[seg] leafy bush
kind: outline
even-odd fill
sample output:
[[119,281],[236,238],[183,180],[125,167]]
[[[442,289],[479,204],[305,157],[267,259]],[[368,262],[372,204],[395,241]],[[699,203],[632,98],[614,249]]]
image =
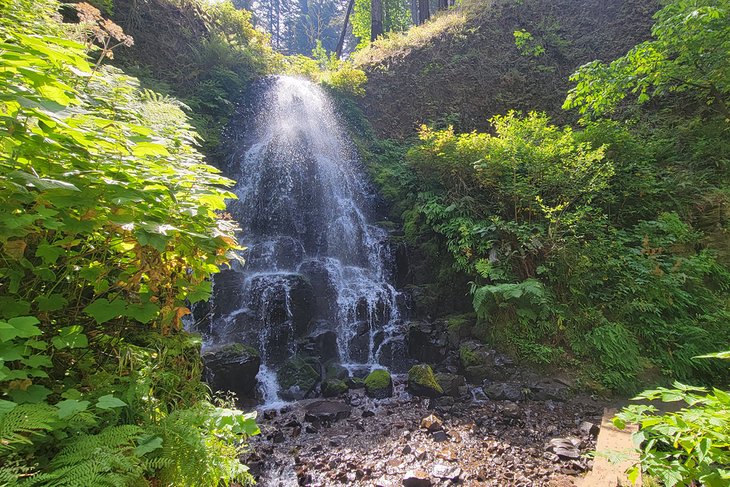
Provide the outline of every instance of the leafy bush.
[[[188,485],[193,477],[201,486],[250,479],[237,457],[246,437],[257,432],[253,415],[211,406],[200,378],[199,344],[181,330],[181,320],[189,311],[187,304],[210,296],[209,276],[236,254],[235,226],[220,215],[230,182],[205,163],[195,147],[197,137],[176,100],[140,90],[137,81],[102,63],[116,42],[130,43],[119,27],[100,20],[92,6],[81,4],[90,21],[71,28],[57,22],[56,1],[31,2],[23,0],[0,4],[0,124],[0,243],[3,247],[0,262],[0,478],[11,485],[149,485],[156,476],[173,485]],[[78,41],[99,40],[102,49]]]
[[[714,387],[710,393],[706,388],[688,386],[676,381],[671,389],[662,387],[642,392],[633,400],[650,401],[660,400],[666,403],[684,402],[687,406],[674,412],[662,413],[653,405],[631,405],[623,409],[613,421],[616,426],[623,429],[626,423],[638,423],[641,429],[633,436],[634,443],[641,452],[640,463],[630,469],[630,478],[636,479],[641,471],[659,480],[668,487],[697,485],[724,486],[730,482],[730,471],[727,467],[730,463],[730,394]],[[714,355],[719,358],[727,358],[727,353]]]

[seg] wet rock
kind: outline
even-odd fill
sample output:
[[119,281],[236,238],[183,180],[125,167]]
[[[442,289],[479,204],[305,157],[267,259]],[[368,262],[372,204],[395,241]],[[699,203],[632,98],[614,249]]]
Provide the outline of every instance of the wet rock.
[[375,414],[373,411],[369,410],[364,410],[361,415],[362,418],[367,418],[375,416]]
[[458,480],[462,473],[461,469],[457,466],[453,465],[447,465],[438,463],[434,465],[431,473],[433,477],[450,480]]
[[348,391],[348,387],[346,382],[342,380],[336,379],[328,379],[323,382],[322,387],[322,395],[325,397],[335,397],[340,395]]
[[337,379],[345,381],[345,380],[349,379],[349,371],[345,367],[338,363],[334,362],[329,362],[325,367],[325,377],[328,379]]
[[366,390],[366,394],[370,397],[377,399],[384,399],[393,395],[393,383],[390,375],[385,369],[376,369],[369,374],[365,379],[364,382]]
[[492,400],[520,401],[524,397],[522,384],[511,382],[506,383],[495,383],[485,384],[483,387],[484,393]]
[[432,327],[430,323],[424,322],[413,322],[409,325],[407,339],[409,356],[413,359],[420,362],[435,363],[439,363],[444,360],[446,353],[445,349],[437,343],[432,334]]
[[308,353],[313,356],[317,356],[324,362],[333,359],[337,359],[339,355],[337,343],[337,333],[331,330],[320,330],[313,333],[309,340],[311,344],[310,350],[308,350]]
[[465,377],[460,375],[447,373],[437,373],[435,376],[445,395],[455,397],[460,397],[464,395],[468,392],[468,389]]
[[307,405],[304,407],[305,415],[304,420],[312,423],[332,423],[350,416],[352,408],[346,404],[338,401],[323,401],[316,401]]
[[407,387],[408,391],[415,395],[426,397],[437,397],[443,394],[443,390],[441,386],[437,381],[432,369],[428,364],[419,364],[412,367],[408,372],[408,378]]
[[312,365],[312,360],[299,357],[294,357],[283,364],[277,371],[277,375],[283,398],[289,400],[300,400],[306,397],[314,388],[319,381],[320,375]]
[[420,425],[421,428],[426,430],[432,432],[443,430],[443,422],[440,418],[435,415],[431,414],[421,420]]
[[234,343],[211,348],[203,352],[202,357],[205,369],[204,374],[206,380],[212,389],[220,391],[232,391],[240,398],[246,398],[254,395],[257,382],[256,378],[261,364],[261,359],[257,349],[238,343]]
[[402,483],[403,487],[430,487],[432,483],[428,473],[420,470],[409,470],[403,478]]

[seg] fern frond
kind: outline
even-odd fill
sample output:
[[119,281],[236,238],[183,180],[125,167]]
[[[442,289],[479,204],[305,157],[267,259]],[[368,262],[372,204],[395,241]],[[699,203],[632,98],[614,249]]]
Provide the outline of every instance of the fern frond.
[[44,432],[52,429],[52,423],[57,421],[58,417],[55,409],[47,404],[21,404],[8,411],[0,415],[0,452],[13,449],[15,444],[32,444],[31,436],[35,435],[42,435]]

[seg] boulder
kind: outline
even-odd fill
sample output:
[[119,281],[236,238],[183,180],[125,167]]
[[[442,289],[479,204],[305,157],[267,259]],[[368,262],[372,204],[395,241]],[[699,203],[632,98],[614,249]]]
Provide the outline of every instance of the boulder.
[[382,399],[393,396],[393,384],[391,376],[389,372],[383,369],[374,370],[365,378],[364,383],[367,395],[376,399]]
[[277,376],[281,390],[282,399],[291,400],[300,400],[304,398],[314,389],[320,378],[320,374],[316,371],[312,365],[312,360],[299,357],[294,357],[283,364],[277,371]]
[[408,372],[408,376],[407,389],[414,395],[426,397],[437,397],[443,394],[443,389],[437,381],[432,369],[428,364],[419,364],[412,367]]
[[565,401],[569,399],[571,395],[571,388],[563,382],[557,379],[542,379],[529,385],[532,400],[533,399],[539,401],[553,400],[556,401]]
[[323,382],[322,387],[322,395],[325,397],[334,397],[340,395],[344,393],[349,389],[347,384],[345,381],[338,379],[328,379]]
[[466,395],[468,392],[468,386],[465,377],[461,375],[445,373],[437,373],[435,376],[445,395],[453,397],[460,397]]
[[328,379],[337,379],[345,381],[349,379],[350,375],[348,370],[340,364],[335,362],[329,362],[325,367],[325,377]]
[[439,332],[434,335],[431,324],[427,322],[413,322],[409,324],[407,339],[409,356],[416,361],[430,363],[439,363],[443,361],[447,352],[443,346],[437,342],[438,336],[443,336]]
[[523,399],[525,389],[521,384],[513,382],[509,382],[505,383],[493,383],[485,384],[483,387],[484,392],[490,399],[495,400],[518,401]]
[[203,352],[202,357],[204,368],[204,377],[213,390],[234,392],[240,398],[254,397],[257,382],[256,377],[261,364],[261,359],[258,350],[240,343],[231,343],[210,348]]
[[322,400],[310,403],[304,407],[305,414],[304,419],[311,423],[332,423],[339,420],[344,419],[350,416],[352,408],[346,404],[338,401]]

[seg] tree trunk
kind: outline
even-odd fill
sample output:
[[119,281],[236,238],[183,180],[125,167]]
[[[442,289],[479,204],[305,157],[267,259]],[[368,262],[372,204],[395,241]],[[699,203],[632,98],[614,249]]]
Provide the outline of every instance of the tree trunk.
[[429,0],[418,0],[419,6],[419,25],[425,23],[430,17]]
[[371,41],[374,41],[383,34],[383,7],[382,0],[371,0]]
[[447,10],[449,7],[449,0],[438,0],[438,10]]
[[418,0],[411,0],[410,5],[411,16],[412,22],[414,25],[418,25],[419,21],[418,12]]
[[348,6],[347,8],[343,26],[339,40],[336,49],[336,58],[339,59],[341,58],[348,26],[349,20],[354,4],[354,0],[349,0]]

